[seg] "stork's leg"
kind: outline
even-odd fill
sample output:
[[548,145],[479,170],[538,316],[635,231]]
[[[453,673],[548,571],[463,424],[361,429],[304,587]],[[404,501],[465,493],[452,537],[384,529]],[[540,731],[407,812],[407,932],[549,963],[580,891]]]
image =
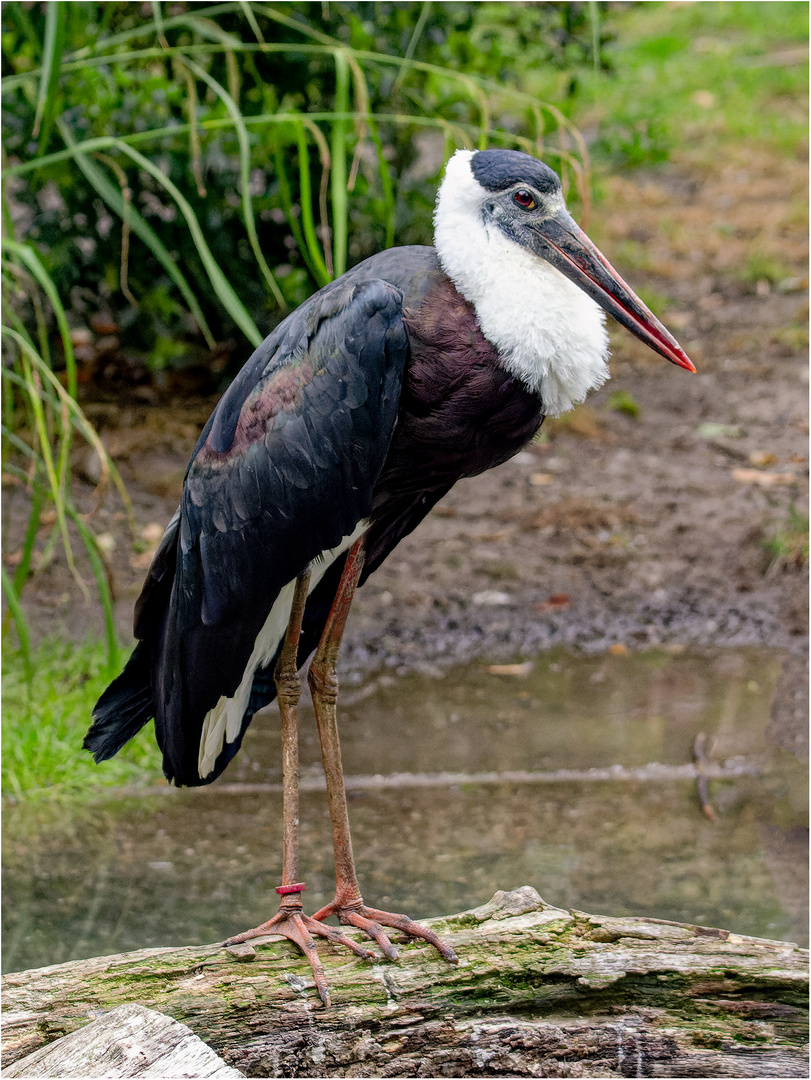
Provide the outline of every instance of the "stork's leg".
[[374,955],[339,931],[303,914],[301,895],[305,888],[304,883],[298,881],[298,855],[299,775],[297,707],[301,692],[301,681],[297,668],[297,654],[303,614],[308,592],[310,574],[308,570],[297,581],[286,637],[274,674],[281,717],[283,761],[283,860],[282,883],[276,890],[281,897],[279,910],[271,919],[261,925],[230,938],[222,944],[228,946],[271,934],[281,935],[296,943],[302,950],[310,963],[319,995],[326,1006],[330,1006],[330,997],[322,965],[318,956],[313,935],[325,937],[333,943],[345,946],[366,959],[374,959]]
[[353,856],[337,722],[337,700],[338,696],[337,657],[351,604],[364,562],[364,540],[362,536],[349,551],[334,602],[318,647],[310,666],[308,678],[312,694],[321,744],[332,828],[336,870],[336,891],[334,900],[313,916],[318,921],[335,914],[341,923],[361,928],[375,940],[390,959],[397,959],[398,952],[382,927],[393,927],[412,937],[423,939],[435,946],[444,958],[453,963],[457,962],[456,954],[432,931],[421,926],[406,916],[367,907],[364,903],[357,880]]

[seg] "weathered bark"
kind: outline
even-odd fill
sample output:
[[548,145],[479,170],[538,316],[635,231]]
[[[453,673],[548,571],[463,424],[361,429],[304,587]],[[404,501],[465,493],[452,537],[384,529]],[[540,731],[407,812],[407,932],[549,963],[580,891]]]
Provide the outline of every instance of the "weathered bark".
[[308,964],[290,944],[279,940],[231,951],[214,946],[150,950],[59,965],[4,977],[4,1065],[77,1028],[104,1010],[133,1001],[181,1020],[231,1064],[250,1076],[679,1076],[790,1077],[807,1075],[807,953],[791,944],[745,937],[724,931],[642,918],[613,918],[551,908],[529,887],[497,895],[483,908],[430,922],[463,959],[453,968],[421,941],[405,946],[400,962],[371,964],[319,944],[334,1003],[328,1011],[319,1007]]

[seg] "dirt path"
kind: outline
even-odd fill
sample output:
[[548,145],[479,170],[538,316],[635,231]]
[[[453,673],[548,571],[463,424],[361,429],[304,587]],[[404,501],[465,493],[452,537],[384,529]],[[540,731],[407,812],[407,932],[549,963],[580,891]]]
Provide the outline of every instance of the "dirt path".
[[[618,328],[614,332],[613,380],[576,413],[544,426],[546,441],[483,477],[460,483],[366,585],[353,609],[344,663],[349,668],[431,666],[483,655],[497,659],[536,653],[558,642],[586,649],[745,645],[780,648],[786,659],[774,712],[773,739],[801,757],[804,751],[807,630],[806,569],[788,541],[774,566],[764,543],[787,525],[793,508],[806,513],[808,483],[806,161],[768,160],[740,151],[713,169],[679,163],[612,179],[589,228],[593,236],[636,287],[665,299],[658,309],[700,368],[693,377],[656,358]],[[106,401],[88,393],[87,412],[103,432],[129,486],[146,550],[134,551],[114,499],[98,512],[97,527],[107,535],[122,635],[129,631],[132,606],[154,545],[176,505],[188,456],[214,399],[191,398],[147,404],[136,397]],[[27,608],[37,635],[58,632],[78,637],[101,629],[98,611],[84,603],[59,559],[26,590]],[[12,491],[6,501],[6,529],[20,527],[23,493]],[[619,391],[628,395],[623,412],[611,407]]]

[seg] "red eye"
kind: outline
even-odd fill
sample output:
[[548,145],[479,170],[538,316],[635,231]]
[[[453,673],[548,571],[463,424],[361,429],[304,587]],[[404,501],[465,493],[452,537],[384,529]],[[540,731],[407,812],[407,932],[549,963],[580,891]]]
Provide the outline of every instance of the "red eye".
[[523,208],[523,209],[530,210],[535,208],[535,201],[531,193],[526,189],[518,189],[513,196],[514,202]]

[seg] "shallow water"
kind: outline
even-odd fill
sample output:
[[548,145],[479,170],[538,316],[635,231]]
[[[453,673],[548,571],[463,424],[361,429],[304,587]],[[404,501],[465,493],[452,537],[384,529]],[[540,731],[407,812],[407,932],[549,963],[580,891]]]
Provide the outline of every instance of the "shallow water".
[[[725,927],[737,932],[807,942],[806,768],[766,741],[770,706],[781,661],[762,651],[681,654],[660,651],[624,656],[546,655],[513,674],[491,674],[484,663],[431,675],[374,678],[343,690],[341,725],[358,872],[367,902],[418,917],[454,912],[487,901],[494,891],[530,883],[552,904],[600,913],[638,914]],[[209,943],[264,920],[274,911],[281,864],[279,718],[274,708],[255,720],[243,750],[222,780],[210,788],[108,798],[77,810],[15,808],[4,815],[3,968],[7,971],[149,946]],[[302,708],[301,876],[307,883],[306,906],[311,911],[330,899],[333,885],[330,834],[312,710]],[[704,732],[715,821],[701,813],[691,761],[694,739]]]

